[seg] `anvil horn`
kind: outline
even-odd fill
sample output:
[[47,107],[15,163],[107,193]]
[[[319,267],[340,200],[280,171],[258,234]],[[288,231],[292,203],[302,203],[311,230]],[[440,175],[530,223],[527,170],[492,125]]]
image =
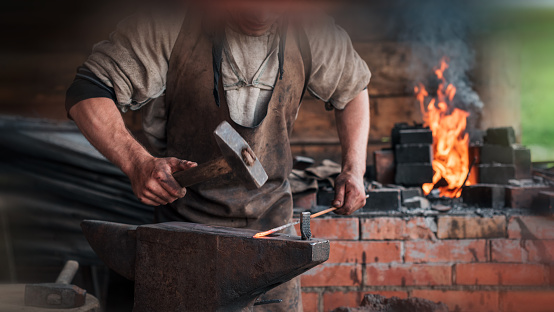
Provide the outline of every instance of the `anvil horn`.
[[81,227],[87,240],[94,251],[98,256],[107,266],[127,279],[134,281],[135,277],[136,241],[136,226],[109,222],[86,220],[81,223]]

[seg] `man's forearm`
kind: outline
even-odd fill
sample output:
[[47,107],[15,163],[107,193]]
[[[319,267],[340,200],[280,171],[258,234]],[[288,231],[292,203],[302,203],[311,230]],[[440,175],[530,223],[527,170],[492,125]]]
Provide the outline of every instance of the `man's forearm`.
[[135,167],[152,157],[140,143],[136,141],[126,128],[123,120],[113,100],[106,98],[92,98],[80,102],[71,108],[69,112],[72,117],[81,131],[94,147],[113,163],[120,168],[124,173],[128,174]]
[[338,133],[342,149],[342,163],[343,171],[364,175],[366,168],[367,148],[370,123],[369,98],[367,90],[364,90],[346,106],[345,110],[337,110],[335,114]]
[[144,203],[152,206],[165,205],[185,196],[187,190],[181,187],[173,177],[173,173],[195,167],[195,163],[171,157],[167,158],[157,158],[153,156],[137,141],[132,136],[126,128],[122,118],[113,100],[106,98],[91,98],[80,102],[70,108],[69,113],[87,139],[107,158],[124,172],[130,179],[135,195]]

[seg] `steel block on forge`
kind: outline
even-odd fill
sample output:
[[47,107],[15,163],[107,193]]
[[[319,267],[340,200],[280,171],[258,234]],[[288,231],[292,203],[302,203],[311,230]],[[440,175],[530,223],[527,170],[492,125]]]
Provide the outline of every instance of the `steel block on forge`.
[[395,147],[395,159],[396,163],[400,164],[419,163],[432,163],[433,159],[433,150],[431,144],[397,144]]
[[495,145],[499,145],[508,147],[516,143],[516,137],[515,132],[513,127],[501,127],[499,128],[491,128],[487,129],[485,139],[484,137],[485,143]]
[[396,211],[400,210],[401,206],[401,190],[393,188],[385,188],[381,189],[377,189],[369,191],[369,196],[367,199],[366,204],[360,211],[364,212],[377,211]]
[[261,239],[253,238],[257,231],[178,222],[139,226],[135,226],[99,221],[83,221],[82,227],[86,237],[94,251],[110,268],[127,278],[135,281],[134,311],[251,311],[257,298],[269,290],[284,283],[327,260],[329,256],[329,242],[325,240],[303,240],[299,237],[282,234],[275,234]]

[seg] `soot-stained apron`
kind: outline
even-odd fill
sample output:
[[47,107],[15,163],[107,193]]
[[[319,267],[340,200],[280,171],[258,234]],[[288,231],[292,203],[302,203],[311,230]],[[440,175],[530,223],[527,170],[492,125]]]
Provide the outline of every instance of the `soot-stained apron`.
[[[307,79],[304,72],[309,72],[306,62],[306,52],[302,53],[297,40],[287,40],[283,63],[284,75],[282,80],[276,76],[276,82],[266,116],[260,124],[251,128],[240,126],[231,119],[225,96],[221,96],[221,104],[217,105],[213,94],[214,76],[212,56],[213,40],[202,28],[200,23],[186,22],[177,40],[170,59],[165,104],[168,110],[167,129],[167,156],[203,163],[222,156],[212,133],[221,122],[228,121],[249,144],[261,162],[269,178],[264,186],[256,190],[248,190],[231,174],[189,187],[185,197],[168,206],[157,208],[156,215],[158,221],[180,221],[261,230],[265,230],[288,223],[292,218],[292,197],[288,177],[292,168],[292,159],[289,141]],[[283,299],[282,303],[259,307],[255,311],[301,311],[300,286],[298,277],[292,281],[280,286],[264,295],[262,299]],[[221,79],[219,85],[219,94],[224,95]]]
[[[177,40],[170,59],[166,95],[165,99],[168,111],[167,122],[167,156],[193,161],[200,164],[222,156],[212,133],[223,120],[229,122],[250,145],[262,164],[269,178],[266,184],[259,189],[249,190],[231,173],[188,188],[187,196],[169,206],[185,221],[199,223],[264,230],[287,223],[292,219],[292,199],[288,177],[292,168],[292,159],[289,139],[297,114],[305,83],[304,64],[301,52],[295,40],[288,40],[285,48],[284,73],[283,79],[277,79],[267,110],[266,116],[259,125],[251,128],[240,126],[231,119],[225,97],[222,95],[220,107],[215,102],[213,92],[214,75],[212,57],[212,41],[210,36],[202,30],[201,24],[189,22],[183,28]],[[224,94],[221,80],[219,86],[220,94]]]

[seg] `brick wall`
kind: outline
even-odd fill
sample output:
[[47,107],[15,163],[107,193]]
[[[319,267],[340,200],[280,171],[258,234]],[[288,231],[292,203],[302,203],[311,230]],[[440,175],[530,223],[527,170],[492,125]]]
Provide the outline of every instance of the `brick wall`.
[[419,297],[446,303],[451,311],[492,311],[513,312],[554,311],[554,218],[531,216],[512,216],[498,215],[489,217],[444,215],[436,217],[360,217],[316,219],[312,221],[312,230],[314,237],[331,239],[331,254],[327,262],[309,271],[302,276],[303,299],[305,312],[330,311],[341,306],[358,306],[364,294],[370,293],[404,298]]

